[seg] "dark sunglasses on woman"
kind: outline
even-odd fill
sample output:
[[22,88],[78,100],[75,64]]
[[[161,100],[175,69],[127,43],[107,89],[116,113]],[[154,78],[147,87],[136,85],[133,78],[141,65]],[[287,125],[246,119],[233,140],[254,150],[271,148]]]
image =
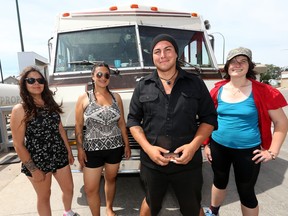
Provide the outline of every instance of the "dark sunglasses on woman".
[[109,79],[110,78],[110,74],[108,73],[99,72],[95,75],[98,76],[96,77],[100,79],[103,75],[105,77],[103,78]]
[[36,81],[40,84],[44,84],[45,83],[45,79],[43,78],[27,78],[25,79],[28,84],[34,84]]

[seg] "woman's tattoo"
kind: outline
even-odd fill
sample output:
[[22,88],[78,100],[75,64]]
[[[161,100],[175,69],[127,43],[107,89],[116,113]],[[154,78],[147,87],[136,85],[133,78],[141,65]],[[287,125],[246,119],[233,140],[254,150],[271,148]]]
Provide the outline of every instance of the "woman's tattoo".
[[78,148],[83,148],[82,139],[83,139],[83,135],[80,131],[80,133],[77,133],[76,136],[76,143]]
[[27,162],[23,163],[26,168],[31,172],[34,172],[37,168],[33,161],[31,160],[33,159],[29,159]]

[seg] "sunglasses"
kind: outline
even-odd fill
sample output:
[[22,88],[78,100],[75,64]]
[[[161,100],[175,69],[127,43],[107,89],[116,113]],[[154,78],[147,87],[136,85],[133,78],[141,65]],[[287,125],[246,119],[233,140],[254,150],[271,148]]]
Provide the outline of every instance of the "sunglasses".
[[100,79],[103,75],[105,77],[103,78],[109,79],[110,78],[110,74],[108,73],[98,72],[96,75],[96,77]]
[[27,78],[25,79],[28,84],[34,84],[36,81],[40,84],[44,84],[45,83],[45,79],[43,78]]

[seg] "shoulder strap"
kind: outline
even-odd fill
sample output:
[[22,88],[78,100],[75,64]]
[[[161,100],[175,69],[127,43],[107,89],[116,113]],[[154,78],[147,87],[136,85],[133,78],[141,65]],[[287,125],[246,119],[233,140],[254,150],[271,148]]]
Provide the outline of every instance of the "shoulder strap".
[[118,102],[117,101],[113,92],[110,91],[111,97],[112,95],[112,99],[114,102]]
[[86,92],[89,100],[89,103],[93,101],[94,100],[93,96],[94,94],[93,90],[88,91]]

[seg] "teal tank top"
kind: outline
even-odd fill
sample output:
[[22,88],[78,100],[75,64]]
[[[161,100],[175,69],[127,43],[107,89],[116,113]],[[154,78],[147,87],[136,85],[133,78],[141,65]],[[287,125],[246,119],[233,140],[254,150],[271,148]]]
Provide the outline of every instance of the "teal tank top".
[[218,117],[218,130],[212,132],[212,136],[213,140],[222,145],[230,148],[239,149],[245,149],[254,147],[260,145],[261,141],[260,132],[258,124],[258,112],[254,102],[253,93],[251,92],[250,96],[245,100],[240,102],[234,103],[230,103],[224,102],[221,98],[223,87],[221,87],[219,91],[218,98],[218,105],[217,109]]

